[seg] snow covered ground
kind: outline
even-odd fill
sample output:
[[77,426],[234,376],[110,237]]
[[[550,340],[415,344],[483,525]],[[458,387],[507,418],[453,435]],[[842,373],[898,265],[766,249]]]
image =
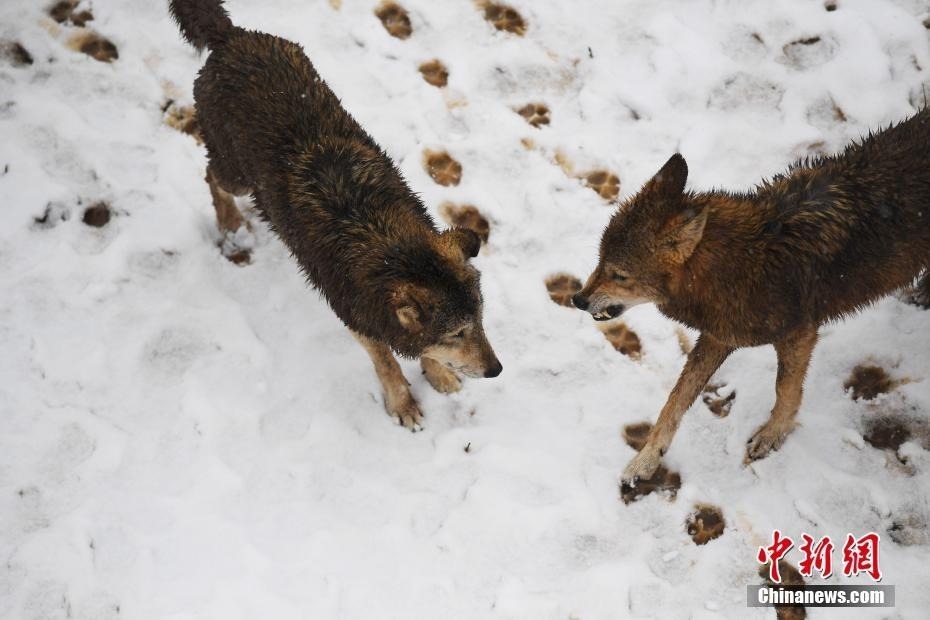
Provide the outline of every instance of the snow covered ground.
[[[298,273],[281,242],[257,225],[251,264],[235,266],[219,253],[201,146],[165,124],[162,107],[169,98],[187,106],[202,58],[182,42],[161,0],[94,1],[88,27],[112,40],[120,57],[108,64],[69,48],[77,27],[53,23],[41,2],[6,0],[0,6],[0,40],[20,42],[34,60],[23,65],[5,43],[0,66],[0,617],[12,619],[377,618],[772,618],[773,609],[747,609],[745,585],[759,582],[755,553],[777,527],[790,536],[881,533],[883,583],[897,586],[896,609],[808,610],[811,618],[927,618],[930,456],[918,435],[890,454],[865,443],[862,432],[880,411],[926,420],[930,406],[930,313],[891,297],[842,324],[825,327],[812,364],[798,429],[781,450],[748,468],[742,465],[744,442],[768,414],[774,398],[775,355],[769,347],[733,355],[714,380],[737,392],[730,416],[719,419],[700,401],[691,410],[664,462],[683,479],[675,500],[655,494],[625,506],[615,478],[634,453],[620,437],[625,424],[655,419],[684,361],[675,325],[651,307],[636,308],[623,318],[643,344],[639,361],[616,352],[586,314],[550,302],[544,280],[556,271],[587,276],[612,206],[575,177],[599,168],[618,174],[622,197],[631,194],[677,149],[689,160],[693,188],[745,188],[802,155],[834,150],[873,127],[910,115],[922,101],[930,60],[925,1],[818,0],[511,2],[527,23],[525,36],[495,30],[470,0],[401,0],[413,26],[409,39],[392,38],[375,15],[376,0],[229,0],[233,21],[298,41],[348,108],[392,156],[435,214],[444,201],[473,204],[491,221],[490,243],[475,261],[483,273],[487,332],[506,369],[499,379],[469,382],[451,398],[432,392],[412,361],[403,364],[427,416],[425,432],[411,435],[384,415],[377,382],[366,355]],[[896,387],[873,401],[852,400],[843,383],[859,363],[884,367]],[[697,547],[684,524],[698,502],[719,506],[727,523],[722,537]],[[446,150],[464,167],[459,186],[441,187],[423,169],[425,149]],[[450,70],[447,88],[426,84],[416,67],[435,57]],[[535,129],[513,110],[533,101],[549,107],[552,122]],[[82,223],[84,209],[100,200],[112,205],[112,219],[100,229]]]

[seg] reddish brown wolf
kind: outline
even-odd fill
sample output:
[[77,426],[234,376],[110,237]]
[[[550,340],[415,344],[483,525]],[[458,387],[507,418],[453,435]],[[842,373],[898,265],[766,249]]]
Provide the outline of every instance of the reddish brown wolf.
[[[791,431],[802,397],[802,385],[820,325],[864,308],[881,297],[913,283],[930,265],[930,112],[923,110],[913,117],[850,146],[839,155],[804,161],[746,194],[715,191],[697,193],[685,191],[688,168],[682,155],[674,155],[644,187],[620,207],[602,236],[598,266],[572,301],[599,320],[614,318],[633,305],[653,301],[663,314],[702,332],[645,445],[620,477],[627,487],[652,476],[670,444],[681,419],[721,363],[737,348],[773,344],[778,356],[775,404],[769,420],[747,442],[746,461],[759,459],[780,446]],[[930,275],[924,275],[919,287],[925,297],[930,289]]]
[[251,194],[261,215],[289,248],[311,282],[320,290],[336,313],[367,349],[383,387],[387,412],[413,431],[421,427],[421,412],[392,352],[419,360],[429,383],[443,393],[460,389],[459,374],[475,377],[496,377],[503,369],[484,334],[478,271],[467,262],[481,248],[477,234],[461,228],[439,233],[418,197],[409,189],[390,159],[339,103],[297,44],[265,33],[247,31],[233,25],[219,0],[171,0],[170,9],[186,40],[211,52],[194,85],[195,109],[208,153],[207,175],[220,228],[234,231],[242,221],[231,195]]

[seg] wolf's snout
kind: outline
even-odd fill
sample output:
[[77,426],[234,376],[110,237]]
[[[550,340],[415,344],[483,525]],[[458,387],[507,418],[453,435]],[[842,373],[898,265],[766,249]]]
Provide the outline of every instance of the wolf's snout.
[[494,360],[496,361],[484,371],[484,377],[489,378],[498,377],[496,376],[500,375],[503,369],[502,364],[498,360]]
[[583,310],[587,310],[591,302],[586,298],[579,292],[575,294],[572,298],[572,302],[578,309]]

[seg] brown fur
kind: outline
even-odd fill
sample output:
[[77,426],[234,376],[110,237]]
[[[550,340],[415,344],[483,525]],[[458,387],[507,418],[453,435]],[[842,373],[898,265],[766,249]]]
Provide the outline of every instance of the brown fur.
[[930,112],[922,111],[911,118],[852,145],[841,154],[802,162],[749,193],[686,192],[687,166],[681,155],[674,155],[641,191],[623,204],[603,234],[599,264],[573,302],[599,319],[613,318],[632,305],[653,301],[664,314],[702,332],[645,446],[624,472],[624,483],[650,477],[670,443],[681,418],[718,367],[735,348],[774,343],[779,358],[776,399],[770,420],[749,439],[746,461],[761,458],[780,446],[792,428],[801,399],[803,381],[820,325],[856,311],[909,284],[930,265],[930,168],[925,157],[930,138]]
[[[420,414],[391,350],[407,357],[428,357],[449,370],[472,376],[497,376],[502,368],[483,332],[479,273],[467,261],[478,253],[481,243],[473,232],[458,228],[439,233],[418,197],[411,191],[390,159],[340,104],[297,44],[265,33],[246,31],[233,25],[219,0],[170,0],[171,11],[187,41],[212,51],[194,84],[195,106],[209,158],[208,176],[221,229],[229,231],[242,222],[229,195],[251,193],[260,214],[287,245],[306,274],[347,327],[357,334],[371,357],[384,388],[386,409],[410,428],[419,428]],[[431,366],[426,378],[448,392],[455,382]]]

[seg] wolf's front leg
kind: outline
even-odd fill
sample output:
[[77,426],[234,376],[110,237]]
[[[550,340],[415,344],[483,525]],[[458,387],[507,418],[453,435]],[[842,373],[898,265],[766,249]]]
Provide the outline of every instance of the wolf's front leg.
[[403,374],[401,369],[392,352],[388,346],[356,333],[352,332],[366,350],[370,356],[383,389],[384,403],[388,414],[396,418],[405,427],[415,432],[422,429],[422,414],[416,401],[409,389],[409,384]]
[[796,331],[774,345],[778,356],[778,368],[776,384],[776,401],[769,420],[755,432],[748,442],[745,459],[746,463],[763,458],[782,445],[786,437],[796,426],[794,420],[802,400],[803,384],[813,349],[817,341],[817,327]]
[[644,446],[628,465],[621,476],[620,482],[623,488],[632,488],[637,480],[650,478],[656,471],[677,430],[683,415],[695,400],[713,374],[734,349],[719,342],[706,334],[702,334],[689,355],[685,366]]
[[430,358],[424,357],[420,359],[422,370],[427,380],[434,389],[441,393],[451,393],[458,392],[461,388],[461,381],[455,372],[441,363]]

